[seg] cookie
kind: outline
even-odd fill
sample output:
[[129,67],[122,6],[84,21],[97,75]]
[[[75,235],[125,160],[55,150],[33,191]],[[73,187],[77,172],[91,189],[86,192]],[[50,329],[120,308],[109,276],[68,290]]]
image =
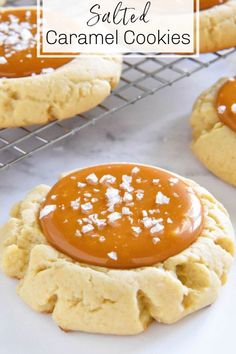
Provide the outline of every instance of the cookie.
[[[28,8],[2,8],[0,12],[1,23],[5,26],[0,32],[5,44],[0,47],[0,128],[23,126],[34,124],[44,124],[50,121],[68,118],[93,108],[103,101],[118,84],[121,71],[121,56],[105,56],[101,55],[87,56],[83,54],[74,59],[68,58],[38,58],[36,51],[36,8]],[[5,29],[13,28],[10,32]],[[18,26],[14,25],[18,20]],[[26,22],[28,23],[25,29]]]
[[234,0],[227,0],[229,1],[219,0],[207,1],[201,0],[200,5],[202,9],[200,12],[199,22],[200,36],[200,53],[204,53],[213,52],[236,46],[236,1]]
[[1,261],[3,270],[8,276],[20,279],[17,291],[20,297],[35,311],[51,313],[55,323],[66,331],[77,330],[89,332],[125,335],[141,333],[153,321],[170,324],[214,302],[232,264],[234,247],[233,230],[227,211],[209,192],[192,181],[152,166],[128,164],[108,164],[81,169],[63,177],[53,188],[43,185],[36,187],[19,203],[12,208],[10,220],[0,229],[1,249]]
[[221,111],[222,109],[224,112],[224,105],[220,104],[217,108],[217,99],[223,87],[228,83],[228,79],[224,78],[218,81],[217,83],[207,90],[199,97],[194,105],[191,117],[191,123],[193,134],[192,150],[198,158],[210,171],[223,180],[235,186],[236,186],[236,161],[235,157],[236,145],[236,132],[223,118]]

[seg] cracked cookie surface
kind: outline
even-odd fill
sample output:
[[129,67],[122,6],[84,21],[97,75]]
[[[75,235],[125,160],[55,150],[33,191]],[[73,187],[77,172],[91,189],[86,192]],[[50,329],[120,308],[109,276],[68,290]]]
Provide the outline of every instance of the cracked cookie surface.
[[191,181],[185,180],[196,192],[203,203],[205,218],[203,230],[195,243],[179,254],[153,266],[127,270],[111,269],[88,265],[77,262],[57,251],[48,244],[39,226],[38,219],[38,213],[41,205],[50,188],[44,184],[35,188],[19,203],[14,206],[11,212],[11,218],[0,230],[1,246],[0,250],[3,271],[9,276],[20,280],[17,290],[20,297],[33,309],[39,312],[52,313],[53,320],[64,330],[77,330],[89,332],[106,333],[125,335],[141,333],[152,320],[165,323],[172,323],[197,310],[213,303],[216,298],[221,285],[225,283],[228,271],[231,265],[234,248],[233,229],[227,211],[208,191]]
[[220,121],[218,114],[215,107],[215,102],[218,91],[223,84],[228,80],[224,78],[218,81],[217,83],[207,90],[199,97],[194,105],[191,117],[191,123],[193,134],[193,138],[192,149],[194,153],[198,158],[210,171],[223,180],[235,186],[236,186],[236,161],[235,157],[236,145],[236,133],[226,125]]
[[111,92],[119,82],[121,70],[121,57],[115,57],[92,56],[88,57],[82,54],[77,58],[67,64],[46,75],[41,75],[12,79],[0,79],[0,127],[12,127],[23,126],[33,124],[44,124],[50,121],[68,118],[93,108],[103,101]]
[[236,46],[236,0],[230,0],[225,3],[200,12],[199,22],[200,32],[200,53],[212,52]]

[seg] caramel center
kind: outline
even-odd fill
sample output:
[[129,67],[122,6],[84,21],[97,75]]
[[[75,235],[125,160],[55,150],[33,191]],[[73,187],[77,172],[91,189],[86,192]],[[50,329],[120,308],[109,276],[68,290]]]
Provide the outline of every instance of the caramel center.
[[29,76],[37,74],[50,73],[55,69],[71,61],[71,59],[65,58],[37,58],[37,44],[36,40],[37,30],[37,13],[36,8],[14,8],[2,8],[0,11],[0,78],[4,77],[9,78],[15,78]]
[[114,268],[125,269],[153,265],[181,252],[196,240],[203,227],[203,214],[201,202],[191,187],[171,173],[149,166],[126,164],[109,164],[81,169],[61,179],[49,192],[40,210],[39,219],[43,232],[49,243],[57,249],[75,260],[83,263]]
[[223,86],[222,86],[218,92],[218,94],[216,100],[216,107],[218,114],[220,120],[226,125],[234,131],[236,132],[236,78],[228,80]]

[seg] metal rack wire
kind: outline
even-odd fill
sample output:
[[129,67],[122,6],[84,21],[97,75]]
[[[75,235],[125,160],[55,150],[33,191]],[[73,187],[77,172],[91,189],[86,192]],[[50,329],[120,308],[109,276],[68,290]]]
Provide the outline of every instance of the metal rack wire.
[[236,47],[229,50],[203,55],[196,59],[192,58],[176,58],[172,59],[152,58],[145,58],[141,55],[135,59],[127,57],[124,61],[122,76],[118,88],[100,105],[94,109],[88,112],[60,122],[55,121],[43,126],[35,126],[16,128],[0,129],[0,171],[20,160],[75,133],[103,118],[125,107],[178,81],[202,69],[207,67],[215,62],[228,56],[236,52]]

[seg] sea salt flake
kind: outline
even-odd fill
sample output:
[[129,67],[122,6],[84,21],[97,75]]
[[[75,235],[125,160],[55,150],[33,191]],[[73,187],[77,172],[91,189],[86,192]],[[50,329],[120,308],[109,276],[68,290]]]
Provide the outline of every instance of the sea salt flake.
[[131,186],[132,179],[132,176],[124,175],[122,175],[122,183],[120,184],[120,188],[121,188],[129,192],[131,192],[135,189]]
[[92,222],[89,218],[85,217],[87,218],[82,218],[82,220],[84,223],[88,223],[92,224]]
[[150,228],[154,225],[153,224],[152,218],[148,217],[144,217],[142,221],[144,225],[144,227],[149,229]]
[[70,202],[70,206],[71,206],[73,210],[78,210],[80,206],[80,198],[78,198],[75,200]]
[[132,170],[131,172],[132,174],[136,174],[140,172],[140,167],[139,169],[136,165]]
[[98,200],[98,198],[92,198],[91,201],[92,203],[96,203]]
[[112,225],[118,220],[121,219],[121,214],[117,212],[114,212],[109,215],[108,216],[108,223]]
[[144,197],[144,191],[142,190],[137,190],[136,193],[136,199],[138,200],[142,200]]
[[91,193],[86,193],[88,192],[84,193],[84,196],[90,198],[92,196]]
[[156,196],[156,204],[160,204],[161,205],[165,204],[169,204],[170,198],[169,198],[163,194],[163,193],[159,191]]
[[109,175],[104,175],[104,176],[100,178],[99,183],[102,184],[106,184],[104,185],[109,184],[114,184],[116,181],[116,177],[113,176],[108,174]]
[[158,185],[160,181],[160,179],[153,179],[152,182],[154,185]]
[[218,106],[217,110],[219,114],[224,114],[227,108],[225,105],[221,105],[219,106]]
[[86,185],[86,183],[78,182],[77,184],[78,188],[84,188]]
[[154,226],[150,229],[150,233],[153,234],[158,233],[162,231],[163,231],[164,227],[164,226],[159,223],[156,223],[158,224],[154,224],[156,225]]
[[82,227],[82,232],[83,234],[93,231],[94,229],[93,225],[89,224],[85,225]]
[[124,193],[123,201],[126,202],[131,202],[133,199],[133,197],[131,193],[127,192]]
[[168,224],[172,224],[173,222],[174,221],[170,218],[168,218],[167,221]]
[[127,207],[123,207],[122,210],[122,214],[125,215],[132,215],[133,214],[129,208]]
[[178,198],[179,197],[179,193],[178,195],[175,191],[173,194],[174,197]]
[[234,103],[233,105],[232,103],[231,109],[232,113],[236,114],[236,103]]
[[154,237],[153,236],[152,241],[154,245],[158,243],[159,241],[160,243],[160,238],[156,237]]
[[111,259],[116,261],[118,258],[117,253],[113,251],[108,253],[107,254],[110,259]]
[[46,205],[45,207],[40,210],[39,218],[41,219],[50,214],[50,213],[55,211],[56,209],[56,205]]
[[7,63],[7,59],[5,57],[1,56],[0,57],[0,65],[3,65]]
[[57,195],[52,195],[51,198],[52,200],[56,200],[57,199]]
[[148,215],[148,214],[146,210],[142,210],[142,215],[143,217],[147,217]]
[[93,209],[93,205],[89,202],[88,203],[82,204],[81,207],[82,212],[85,212],[86,213],[92,210]]
[[94,185],[98,184],[98,178],[95,173],[93,173],[89,175],[86,177],[86,180],[89,184]]
[[134,226],[130,228],[134,231],[134,233],[139,235],[142,231],[143,230],[139,227],[137,227]]
[[52,73],[56,70],[53,68],[47,67],[49,68],[44,68],[41,70],[41,74],[46,74],[44,75]]
[[76,238],[77,237],[81,237],[82,236],[81,232],[77,229],[75,233]]
[[98,214],[92,214],[88,216],[90,217],[89,218],[94,225],[97,226],[98,229],[102,229],[103,228],[107,225],[106,220],[107,219],[99,219]]
[[175,177],[171,177],[170,179],[169,177],[169,181],[171,185],[174,185],[178,183],[179,181],[179,179]]
[[131,224],[133,224],[134,221],[132,217],[130,216],[128,216],[128,219]]
[[108,187],[105,194],[106,197],[108,202],[107,205],[109,207],[109,211],[113,211],[115,205],[120,203],[121,202],[121,198],[119,190],[112,187]]
[[27,41],[31,39],[32,39],[33,35],[32,35],[31,31],[27,30],[29,29],[23,28],[20,33],[21,38],[25,41]]
[[99,239],[100,242],[105,242],[106,238],[104,236],[100,236]]

